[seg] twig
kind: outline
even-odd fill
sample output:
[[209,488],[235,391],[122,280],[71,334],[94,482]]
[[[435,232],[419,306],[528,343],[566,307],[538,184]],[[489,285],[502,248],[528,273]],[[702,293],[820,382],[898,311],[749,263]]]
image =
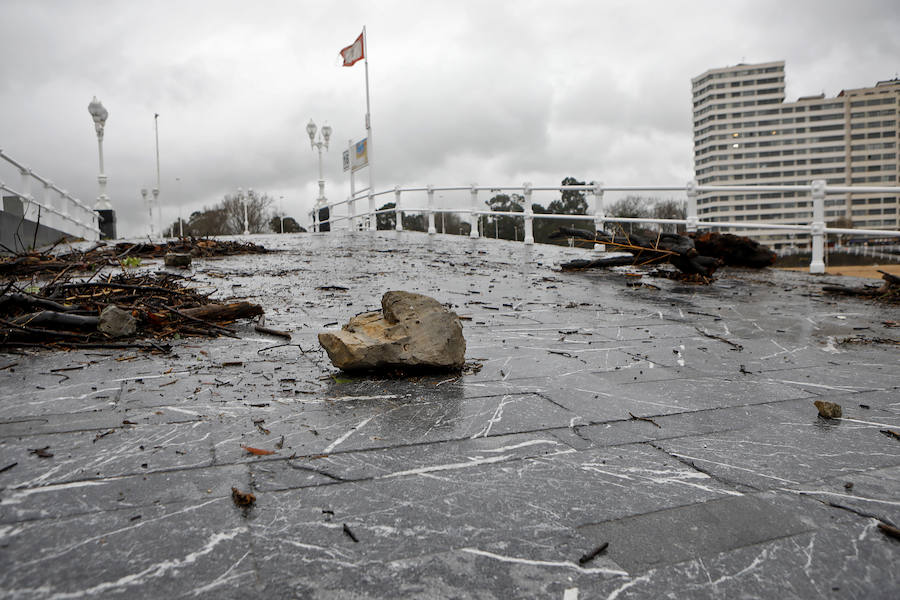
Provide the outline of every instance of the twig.
[[695,327],[696,331],[702,335],[706,337],[720,341],[727,344],[731,346],[738,351],[743,351],[743,346],[722,337],[712,334],[700,329],[699,327]]
[[264,323],[265,323],[264,316],[261,316],[256,324],[254,328],[257,333],[262,333],[284,338],[290,340],[292,336],[290,332],[273,329],[265,326]]
[[343,531],[353,542],[358,543],[359,541],[355,534],[353,532],[345,522],[343,525]]
[[893,430],[887,429],[883,429],[885,430],[879,430],[880,432],[881,433],[889,437],[893,437],[895,439],[900,440],[900,433],[897,432]]
[[195,322],[220,331],[226,335],[233,338],[240,339],[238,335],[234,331],[229,329],[186,314],[183,312],[163,304],[163,308],[191,321]]
[[658,428],[662,427],[652,419],[650,418],[637,416],[630,412],[629,411],[630,418],[633,420],[638,420],[648,422],[652,424]]
[[900,529],[887,524],[883,522],[878,523],[878,527],[884,534],[897,539],[900,539]]

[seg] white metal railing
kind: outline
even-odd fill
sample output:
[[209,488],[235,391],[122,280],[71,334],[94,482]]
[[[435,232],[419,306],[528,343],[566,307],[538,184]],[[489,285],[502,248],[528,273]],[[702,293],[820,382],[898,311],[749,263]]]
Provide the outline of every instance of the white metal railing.
[[[326,220],[317,223],[318,210],[311,212],[313,226],[349,221],[351,230],[356,230],[358,220],[368,218],[368,230],[375,230],[377,214],[395,213],[395,230],[403,231],[402,219],[403,213],[418,213],[428,215],[428,234],[436,233],[434,214],[449,213],[469,215],[470,238],[479,238],[478,219],[482,215],[515,217],[524,219],[524,244],[534,244],[533,227],[534,219],[589,221],[599,230],[604,229],[607,222],[669,224],[684,225],[689,233],[701,228],[739,228],[744,229],[789,231],[809,234],[811,238],[811,252],[810,273],[819,274],[825,272],[824,255],[825,238],[829,234],[847,234],[859,236],[894,237],[900,238],[900,230],[847,229],[826,227],[824,216],[825,197],[829,194],[887,193],[900,195],[900,186],[857,186],[827,185],[824,180],[814,180],[808,185],[748,185],[702,186],[693,181],[681,186],[606,186],[601,183],[561,186],[532,186],[529,182],[518,186],[481,186],[477,185],[438,187],[430,185],[423,187],[394,188],[360,195],[327,205],[330,211],[337,206],[348,204],[347,216],[331,216]],[[699,219],[697,213],[697,195],[704,192],[734,193],[794,192],[810,194],[813,211],[810,224],[776,224],[753,221],[711,221]],[[686,219],[636,218],[611,217],[606,215],[603,199],[606,192],[682,192],[687,194]],[[593,197],[593,214],[577,215],[533,213],[531,198],[534,191],[578,191],[590,193]],[[508,212],[492,211],[479,202],[479,192],[493,192],[505,191],[522,192],[522,211]],[[435,208],[434,193],[448,191],[468,191],[470,195],[470,208]],[[427,205],[423,207],[405,206],[402,202],[403,193],[427,193]],[[394,208],[375,210],[375,197],[394,193]],[[356,210],[356,202],[368,199],[368,210],[359,214]],[[601,251],[605,248],[598,243],[594,249]]]
[[[900,262],[900,250],[896,247],[856,244],[850,245],[833,244],[828,246],[828,251],[829,255],[839,254],[852,255],[877,259],[881,261]],[[783,256],[800,255],[809,253],[808,249],[793,247],[790,247],[779,250],[779,254]]]
[[[94,241],[100,239],[99,216],[95,211],[45,177],[38,174],[0,149],[0,158],[17,169],[21,177],[19,190],[14,188],[0,180],[0,195],[13,195],[21,200],[24,219],[56,229],[68,235]],[[36,198],[32,193],[33,182],[37,182],[43,189],[42,198]]]

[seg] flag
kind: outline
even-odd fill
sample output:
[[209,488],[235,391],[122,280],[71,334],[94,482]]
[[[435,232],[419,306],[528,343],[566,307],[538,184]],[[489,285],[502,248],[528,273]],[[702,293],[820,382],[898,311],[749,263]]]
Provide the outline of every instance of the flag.
[[343,66],[348,67],[354,64],[365,57],[364,48],[364,35],[362,32],[359,37],[355,40],[353,44],[342,49],[340,53],[343,59]]

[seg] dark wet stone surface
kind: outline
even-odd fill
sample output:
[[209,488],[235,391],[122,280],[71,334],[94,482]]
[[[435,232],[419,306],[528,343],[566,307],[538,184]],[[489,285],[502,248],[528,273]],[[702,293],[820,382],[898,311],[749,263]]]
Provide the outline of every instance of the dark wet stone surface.
[[[900,544],[877,530],[879,520],[900,525],[900,443],[880,430],[900,430],[900,355],[893,344],[842,344],[850,336],[897,338],[884,322],[900,318],[895,308],[821,295],[822,278],[777,271],[724,270],[710,287],[644,277],[661,289],[627,288],[620,271],[563,273],[555,267],[585,251],[409,233],[265,236],[257,241],[284,252],[194,261],[190,271],[206,290],[263,304],[269,327],[294,331],[290,346],[237,323],[241,339],[179,339],[168,356],[106,350],[0,353],[0,387],[0,470],[0,532],[0,598],[296,597],[309,598],[896,598]],[[432,295],[463,316],[468,360],[481,366],[477,372],[400,378],[336,373],[317,344],[316,334],[377,306],[390,288]],[[813,400],[842,404],[842,420],[819,419]],[[247,511],[232,504],[231,487],[256,493],[256,504]],[[577,559],[606,541],[608,550],[582,566]],[[256,457],[241,446],[273,451]]]

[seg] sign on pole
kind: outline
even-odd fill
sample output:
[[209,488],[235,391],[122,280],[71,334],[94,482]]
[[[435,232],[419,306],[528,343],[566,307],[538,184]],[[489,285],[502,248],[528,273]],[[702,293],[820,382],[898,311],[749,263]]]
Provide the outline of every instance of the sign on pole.
[[363,140],[355,143],[352,164],[352,169],[355,171],[368,166],[368,138],[364,138]]
[[343,150],[343,171],[346,172],[350,169],[350,150]]

